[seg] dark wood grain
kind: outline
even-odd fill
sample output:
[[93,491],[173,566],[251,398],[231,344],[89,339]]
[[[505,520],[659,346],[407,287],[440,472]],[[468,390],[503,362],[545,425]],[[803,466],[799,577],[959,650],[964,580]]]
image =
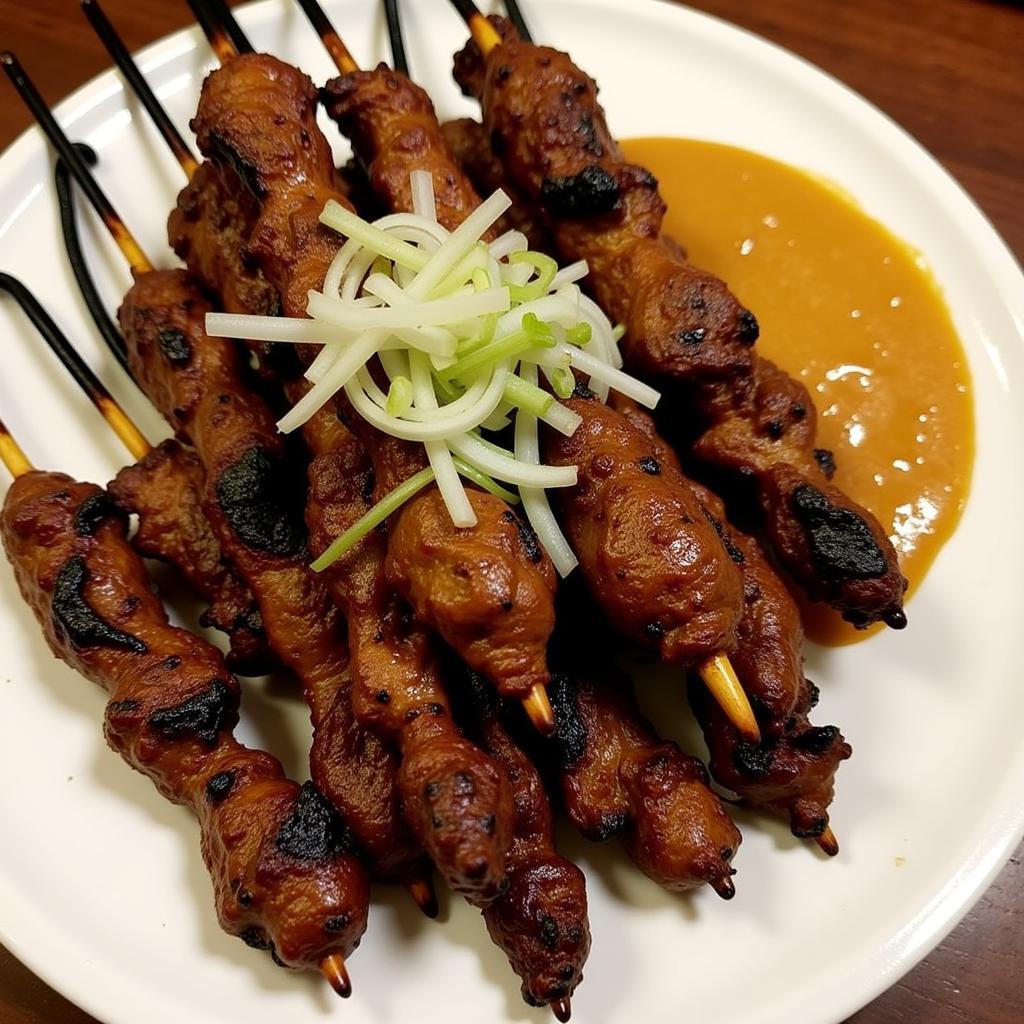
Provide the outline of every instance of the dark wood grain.
[[[823,67],[869,98],[926,145],[969,190],[1020,258],[1024,253],[1024,10],[1016,4],[961,0],[761,0],[700,0],[692,5],[763,35]],[[851,1018],[850,1024],[1020,1024],[1024,1019],[1024,983],[1019,965],[1024,955],[1024,846],[968,917],[928,959],[872,1004]],[[0,0],[0,25],[5,26],[3,45],[15,47],[48,98],[56,100],[107,66],[110,62],[70,0]],[[88,1024],[92,1019],[58,996],[0,947],[0,1021],[4,1024]],[[133,50],[189,22],[187,7],[178,0],[105,0],[105,7]],[[6,146],[30,121],[19,104],[6,99],[0,103],[0,147]]]

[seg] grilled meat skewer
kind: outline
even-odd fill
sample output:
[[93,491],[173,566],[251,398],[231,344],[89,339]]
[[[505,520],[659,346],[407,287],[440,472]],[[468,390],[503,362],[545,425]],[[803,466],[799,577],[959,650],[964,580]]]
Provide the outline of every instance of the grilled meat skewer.
[[906,586],[892,546],[877,519],[829,482],[829,461],[815,449],[815,409],[805,387],[752,350],[758,335],[757,322],[720,280],[687,262],[679,245],[660,232],[665,209],[652,174],[626,162],[608,129],[593,80],[560,51],[521,42],[505,19],[492,19],[502,38],[484,57],[474,41],[456,56],[456,78],[466,93],[481,99],[484,131],[509,180],[534,206],[565,260],[588,260],[596,298],[613,319],[625,324],[624,354],[636,373],[681,391],[677,400],[695,405],[703,425],[693,453],[711,466],[750,478],[756,484],[766,532],[781,563],[812,599],[826,601],[859,627],[881,620],[898,629],[907,623],[901,603]]
[[[818,700],[818,690],[802,673],[804,637],[798,607],[754,538],[733,528],[726,518],[724,503],[711,491],[694,484],[703,511],[731,551],[742,574],[745,608],[738,630],[738,644],[731,660],[749,695],[764,738],[760,744],[747,743],[694,680],[688,695],[710,751],[710,769],[717,782],[736,793],[748,805],[782,817],[799,838],[813,838],[832,856],[839,850],[830,829],[828,809],[833,797],[835,775],[840,762],[850,757],[852,750],[836,726],[811,726],[807,716]],[[652,417],[629,400],[618,397],[614,401],[624,416],[649,439],[653,458],[679,472],[677,456],[658,435]]]
[[[474,529],[455,530],[437,490],[430,488],[396,514],[388,563],[389,580],[412,605],[418,618],[439,633],[502,692],[531,702],[538,726],[551,728],[544,688],[547,678],[543,649],[553,624],[553,570],[545,555],[534,562],[522,543],[512,511],[486,492],[471,490],[468,495],[480,522]],[[207,77],[194,124],[200,149],[213,161],[233,167],[261,202],[261,214],[254,226],[247,249],[280,294],[285,314],[303,316],[308,289],[322,286],[326,269],[337,248],[336,237],[319,225],[319,215],[328,199],[347,202],[335,189],[331,151],[315,122],[317,92],[306,75],[268,55],[241,55]],[[422,462],[415,446],[405,445],[404,464],[390,460],[398,445],[369,430],[360,436],[374,460],[378,486]],[[479,637],[493,633],[493,643]],[[424,553],[435,560],[425,565]]]
[[[135,281],[118,313],[134,378],[181,437],[194,443],[205,473],[204,509],[224,552],[255,593],[275,655],[300,678],[315,728],[310,767],[316,784],[339,807],[380,878],[406,881],[415,893],[429,890],[429,869],[400,816],[395,788],[395,755],[373,736],[360,731],[352,711],[346,645],[338,612],[307,566],[306,535],[300,500],[304,488],[293,486],[271,412],[259,396],[247,389],[238,350],[229,342],[207,338],[204,322],[211,305],[181,271],[156,271],[12,54],[3,55],[6,73],[106,225],[131,266]],[[328,789],[339,781],[338,766],[350,767],[340,776],[344,789]]]
[[[401,756],[398,785],[406,821],[450,887],[477,905],[486,905],[500,895],[507,885],[506,858],[512,838],[514,808],[509,780],[502,766],[461,735],[454,722],[431,638],[387,585],[383,571],[387,539],[375,530],[325,572],[328,587],[347,618],[352,657],[354,711],[362,725],[395,743]],[[312,551],[318,555],[368,510],[374,475],[364,448],[330,410],[320,410],[303,431],[314,457],[308,471],[310,492],[307,515]],[[297,399],[306,388],[295,384],[288,390]]]
[[194,454],[173,440],[153,448],[124,413],[30,291],[9,274],[0,274],[0,290],[13,296],[43,338],[138,461],[122,470],[109,486],[110,493],[126,512],[138,514],[138,526],[132,542],[142,555],[172,565],[208,604],[200,624],[220,629],[232,640],[227,660],[229,668],[242,674],[263,674],[273,665],[265,644],[258,606],[244,585],[222,559],[220,548],[203,514],[198,497],[202,487],[202,473]]
[[524,747],[517,742],[503,721],[500,699],[472,672],[464,671],[460,697],[465,728],[503,765],[511,778],[515,804],[515,830],[508,863],[509,888],[500,898],[482,910],[492,940],[504,951],[521,980],[524,1001],[535,1006],[550,1004],[559,1020],[567,1020],[569,999],[581,980],[590,945],[585,878],[580,868],[559,854],[554,841],[552,810],[540,774]]
[[139,276],[119,312],[133,374],[179,435],[194,444],[206,470],[205,508],[226,554],[248,582],[260,603],[268,637],[282,663],[299,677],[313,717],[314,733],[311,764],[314,780],[345,813],[378,878],[409,883],[425,874],[420,853],[401,820],[396,782],[397,763],[395,753],[358,727],[354,713],[344,623],[321,581],[309,570],[301,475],[292,471],[270,409],[245,383],[240,353],[232,342],[207,336],[203,322],[212,308],[181,271],[163,271]]
[[19,476],[8,491],[2,513],[2,540],[24,598],[34,612],[55,655],[109,691],[104,730],[108,743],[133,767],[149,777],[168,800],[191,807],[201,824],[203,857],[210,872],[221,926],[253,947],[270,950],[276,961],[291,968],[321,968],[343,978],[343,958],[352,954],[366,926],[368,898],[367,876],[353,853],[348,827],[310,782],[301,787],[286,778],[279,762],[268,753],[243,747],[231,734],[237,719],[238,687],[215,648],[184,630],[171,626],[127,537],[125,519],[101,489],[61,474],[32,471]]

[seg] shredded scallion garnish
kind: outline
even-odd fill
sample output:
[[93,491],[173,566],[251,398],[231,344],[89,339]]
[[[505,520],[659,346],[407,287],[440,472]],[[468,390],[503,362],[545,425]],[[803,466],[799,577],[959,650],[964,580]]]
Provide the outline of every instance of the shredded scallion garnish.
[[[371,223],[335,201],[328,201],[319,220],[339,234],[339,252],[328,269],[322,290],[309,292],[308,320],[209,314],[206,329],[217,336],[321,346],[305,373],[312,386],[277,425],[285,432],[301,427],[342,389],[356,412],[378,430],[423,446],[429,466],[394,489],[338,538],[312,565],[319,572],[334,562],[423,488],[436,483],[456,527],[469,528],[477,522],[463,479],[511,503],[522,499],[523,509],[561,574],[570,572],[576,561],[548,503],[547,489],[575,486],[576,466],[547,466],[540,460],[540,424],[571,436],[582,420],[564,403],[575,391],[577,373],[603,401],[611,388],[653,407],[658,393],[624,372],[617,344],[623,333],[578,286],[589,270],[583,260],[561,269],[553,258],[530,249],[525,235],[513,230],[488,243],[488,232],[511,204],[499,189],[451,232],[438,222],[431,174],[419,170],[412,174],[413,213],[394,213]],[[508,426],[514,431],[515,451],[491,441]]]

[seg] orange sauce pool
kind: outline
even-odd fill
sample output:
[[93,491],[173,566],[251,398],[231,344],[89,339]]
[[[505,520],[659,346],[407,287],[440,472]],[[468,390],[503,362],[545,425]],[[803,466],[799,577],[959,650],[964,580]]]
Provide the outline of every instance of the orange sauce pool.
[[[691,261],[723,278],[758,318],[761,328],[758,351],[805,382],[819,411],[819,445],[834,450],[838,467],[834,482],[871,511],[889,530],[912,593],[955,528],[966,503],[974,456],[973,398],[967,361],[942,296],[920,255],[857,207],[841,190],[787,165],[741,149],[707,142],[673,138],[628,140],[623,146],[629,160],[648,167],[657,177],[669,208],[665,228],[687,248]],[[804,605],[804,617],[810,639],[833,645],[855,642],[873,631],[856,631],[823,605]]]

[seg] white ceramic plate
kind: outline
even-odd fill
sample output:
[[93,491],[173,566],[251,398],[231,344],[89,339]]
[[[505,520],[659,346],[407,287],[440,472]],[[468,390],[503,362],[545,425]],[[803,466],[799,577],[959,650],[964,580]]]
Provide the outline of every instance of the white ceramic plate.
[[[885,117],[833,80],[790,55],[716,20],[652,0],[548,0],[528,5],[537,37],[566,45],[601,81],[611,124],[619,135],[676,134],[737,143],[841,182],[870,211],[925,254],[947,295],[974,371],[979,447],[974,484],[965,519],[910,606],[911,628],[839,651],[810,650],[809,672],[823,687],[821,720],[840,722],[856,751],[842,770],[833,817],[844,851],[831,863],[778,828],[745,819],[736,900],[723,904],[708,890],[688,899],[673,898],[639,876],[614,848],[593,848],[565,832],[563,847],[587,869],[594,946],[573,1010],[582,1024],[680,1019],[717,1024],[824,1024],[841,1020],[893,982],[942,938],[1006,860],[1024,826],[1024,689],[1019,684],[1017,637],[1022,546],[1014,515],[1024,504],[1017,440],[1024,435],[1024,281],[1012,258],[968,197],[924,151]],[[474,911],[451,900],[444,925],[422,920],[401,894],[379,893],[366,939],[350,963],[356,995],[342,1007],[320,978],[287,974],[217,929],[193,821],[107,750],[101,738],[102,693],[53,660],[4,568],[0,651],[0,940],[53,985],[109,1024],[309,1022],[468,1022],[546,1019],[520,1002],[517,982]],[[17,273],[32,286],[152,438],[166,428],[112,361],[88,323],[59,247],[49,153],[34,130],[17,141],[0,160],[0,268]],[[36,463],[102,482],[123,463],[125,454],[9,303],[2,302],[0,411]],[[151,255],[170,263],[163,227],[182,176],[112,71],[59,104],[58,115],[73,137],[90,141],[102,154],[101,180]],[[469,110],[447,77],[451,55],[465,34],[445,0],[405,3],[414,70],[446,116]],[[198,32],[188,30],[147,48],[141,63],[179,125],[185,128],[211,57]],[[240,12],[253,40],[325,80],[332,68],[294,4],[269,0]],[[273,684],[248,687],[245,736],[271,745],[300,776],[307,740],[302,706]],[[338,0],[327,5],[355,54],[365,62],[387,56],[380,6],[371,0]],[[117,254],[96,230],[90,243],[112,309],[129,282]]]

